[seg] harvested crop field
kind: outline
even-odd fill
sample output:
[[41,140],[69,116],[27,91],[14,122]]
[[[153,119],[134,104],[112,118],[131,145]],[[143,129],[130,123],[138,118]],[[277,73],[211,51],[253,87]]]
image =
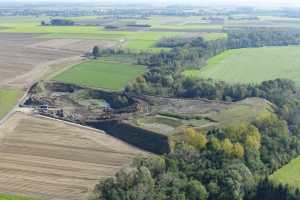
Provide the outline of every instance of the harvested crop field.
[[1,62],[0,71],[0,86],[13,86],[17,85],[21,87],[24,87],[31,83],[37,78],[39,74],[43,73],[47,66],[56,60],[65,58],[75,56],[76,54],[72,52],[52,50],[53,49],[44,49],[42,50],[30,46],[43,40],[34,38],[37,35],[29,34],[23,34],[25,35],[17,34],[0,34],[0,58]]
[[31,197],[39,199],[54,199],[67,200],[87,199],[97,182],[115,174],[121,167],[130,163],[134,157],[145,153],[130,146],[99,131],[96,131],[54,120],[20,113],[15,113],[0,129],[0,138],[1,142],[0,151],[0,193]]
[[2,87],[25,88],[29,86],[34,82],[50,71],[53,66],[63,64],[74,64],[80,62],[82,56],[95,45],[108,47],[110,45],[119,45],[117,44],[110,44],[97,40],[98,41],[81,39],[50,39],[40,38],[40,34],[16,34],[0,33],[0,59],[1,63],[0,70],[0,88]]

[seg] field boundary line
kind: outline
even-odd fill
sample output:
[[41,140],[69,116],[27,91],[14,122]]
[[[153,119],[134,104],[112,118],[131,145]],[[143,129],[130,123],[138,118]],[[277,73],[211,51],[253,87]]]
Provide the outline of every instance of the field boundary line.
[[[80,55],[78,56],[73,56],[68,58],[64,58],[62,59],[57,62],[53,63],[47,66],[49,67],[48,72],[47,72],[38,80],[50,80],[56,76],[57,75],[69,69],[75,65],[79,64],[85,61],[84,57]],[[63,68],[57,70],[53,69],[50,68],[54,67],[55,68],[55,65],[64,65],[64,62],[66,62],[66,65],[62,67]]]

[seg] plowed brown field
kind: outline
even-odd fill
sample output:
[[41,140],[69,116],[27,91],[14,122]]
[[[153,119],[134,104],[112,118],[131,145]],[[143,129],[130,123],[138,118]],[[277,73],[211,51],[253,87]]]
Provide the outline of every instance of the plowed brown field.
[[95,184],[117,172],[121,167],[129,164],[133,158],[146,153],[130,146],[101,132],[55,120],[38,117],[20,113],[15,113],[0,129],[0,193],[26,196],[49,200],[76,200],[87,199],[92,192]]
[[0,33],[0,88],[6,87],[17,88],[21,89],[26,88],[49,72],[58,70],[66,66],[80,62],[83,58],[81,56],[92,49],[96,45],[102,47],[113,47],[119,44],[115,42],[83,39],[49,39],[41,38],[36,34],[16,34]]

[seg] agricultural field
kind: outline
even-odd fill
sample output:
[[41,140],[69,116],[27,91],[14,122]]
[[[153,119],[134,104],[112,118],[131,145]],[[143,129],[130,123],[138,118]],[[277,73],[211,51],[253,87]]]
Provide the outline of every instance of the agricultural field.
[[101,132],[51,119],[40,117],[36,117],[23,113],[16,113],[0,127],[0,194],[4,194],[30,197],[38,199],[82,200],[88,198],[92,192],[95,185],[100,181],[115,174],[120,168],[130,164],[133,158],[138,156],[147,154]]
[[270,47],[256,48],[242,49],[230,50],[225,52],[210,59],[207,65],[199,70],[188,70],[184,72],[185,75],[193,77],[211,78],[225,81],[231,83],[259,83],[266,80],[270,80],[278,78],[284,78],[294,80],[299,86],[300,82],[300,60],[299,56],[300,50],[300,46],[290,46],[286,47]]
[[[135,20],[136,23],[149,23],[154,27],[148,31],[137,31],[123,30],[121,31],[105,30],[103,26],[66,26],[62,27],[56,26],[41,26],[40,23],[44,20],[50,20],[46,17],[0,17],[0,32],[9,33],[31,33],[40,34],[37,38],[58,39],[83,39],[100,40],[106,42],[119,42],[121,47],[138,51],[143,50],[154,51],[156,52],[161,50],[160,48],[156,48],[155,43],[160,39],[166,37],[182,36],[191,33],[201,33],[201,36],[208,40],[218,39],[225,37],[224,33],[219,33],[223,26],[207,24],[207,22],[196,22],[201,18],[189,17],[185,18],[167,17],[152,17],[148,20]],[[101,21],[101,18],[94,16],[87,17],[67,18],[78,22],[88,20]],[[114,20],[110,23],[126,23],[126,20]],[[177,25],[179,19],[182,26]]]
[[[299,29],[300,27],[299,19],[295,18],[284,17],[276,16],[269,16],[267,15],[263,16],[243,15],[235,15],[231,16],[235,19],[227,19],[225,22],[223,27],[226,29],[226,28],[247,27],[255,27],[260,28],[258,27],[271,28],[290,28]],[[244,17],[257,17],[257,19],[253,19],[249,20],[245,19],[241,19]]]
[[297,158],[293,160],[289,163],[276,171],[275,172],[275,173],[270,176],[270,179],[279,184],[280,183],[284,185],[287,184],[291,187],[294,188],[300,188],[300,175],[299,171],[300,167],[300,157],[297,157]]
[[38,47],[36,44],[47,41],[44,39],[35,39],[35,35],[29,34],[0,34],[0,58],[1,62],[0,71],[0,87],[3,88],[7,87],[14,88],[18,88],[23,89],[29,86],[35,81],[42,75],[46,73],[51,67],[53,65],[61,62],[75,59],[80,60],[80,55],[81,53],[69,50],[42,47]]
[[6,114],[14,107],[17,102],[17,100],[21,97],[22,93],[22,92],[18,90],[6,89],[0,89],[0,119]]
[[0,88],[6,87],[23,89],[28,87],[34,82],[42,77],[46,74],[59,69],[64,68],[64,66],[80,62],[82,61],[82,55],[91,50],[96,45],[105,48],[113,48],[119,46],[119,42],[112,42],[96,40],[74,39],[52,39],[38,38],[41,34],[0,33],[0,58],[1,62],[0,71]]
[[[223,22],[212,22],[204,16],[185,17],[155,16],[148,19],[114,19],[113,23],[126,23],[149,24],[152,28],[134,31],[133,29],[109,30],[102,25],[62,26],[40,26],[41,21],[50,19],[46,17],[0,17],[0,118],[11,110],[27,88],[39,80],[51,80],[50,83],[56,82],[73,84],[90,88],[74,90],[68,94],[59,90],[54,92],[33,90],[44,94],[28,99],[37,105],[49,104],[50,116],[57,117],[56,113],[63,113],[66,120],[80,121],[113,117],[139,130],[129,135],[121,125],[113,130],[118,134],[106,132],[141,148],[148,149],[168,149],[169,139],[180,139],[183,130],[188,127],[206,130],[213,127],[222,127],[243,122],[252,122],[259,116],[273,114],[275,105],[266,100],[258,98],[250,98],[237,102],[210,101],[203,99],[184,99],[149,97],[142,96],[136,107],[127,105],[120,116],[107,99],[90,95],[95,92],[86,90],[99,89],[110,91],[122,91],[128,83],[147,72],[147,68],[136,64],[134,55],[103,57],[93,60],[87,60],[83,55],[97,45],[101,48],[114,48],[129,49],[134,52],[148,51],[157,52],[169,48],[156,48],[155,44],[162,38],[177,37],[201,36],[207,41],[228,37],[223,31],[226,27],[300,27],[297,20],[293,21],[289,18],[261,17],[256,20],[230,20],[226,18]],[[0,195],[0,200],[32,200],[21,196],[50,200],[81,200],[89,198],[96,184],[112,176],[121,168],[129,165],[134,158],[140,155],[147,156],[148,153],[127,144],[100,131],[32,114],[30,108],[18,108],[0,127]],[[207,65],[200,69],[184,71],[185,76],[209,78],[226,81],[230,83],[259,83],[263,81],[278,78],[288,78],[300,85],[300,46],[288,46],[230,50],[210,59]],[[300,162],[299,158],[270,176],[274,180],[300,187],[300,182],[297,172]],[[68,18],[78,23],[106,20],[95,16]],[[135,135],[145,131],[147,135]],[[126,97],[119,95],[115,99]],[[159,146],[158,139],[163,140]],[[64,86],[67,92],[69,86]]]
[[54,26],[41,26],[40,24],[42,20],[45,20],[45,18],[35,18],[21,19],[17,17],[9,19],[5,22],[5,16],[2,20],[0,16],[0,26],[4,28],[0,32],[19,33],[36,33],[43,34],[37,37],[46,38],[56,38],[79,39],[93,39],[107,41],[126,41],[125,48],[128,44],[128,48],[132,48],[138,50],[144,50],[149,48],[153,48],[156,41],[162,37],[169,37],[177,35],[181,35],[183,33],[165,32],[154,32],[114,31],[106,31],[103,27],[91,26],[66,26],[62,27]]
[[249,20],[241,19],[237,16],[233,16],[237,19],[230,19],[225,16],[220,16],[224,18],[224,22],[213,22],[209,20],[206,16],[187,16],[183,17],[169,16],[154,16],[146,20],[137,20],[137,23],[142,23],[140,24],[146,23],[152,25],[152,30],[165,30],[165,31],[169,30],[177,31],[184,30],[188,32],[198,31],[203,32],[207,31],[208,32],[217,32],[222,31],[223,28],[240,27],[258,27],[279,28],[300,28],[299,19],[293,18],[284,17],[266,16],[257,16],[258,19],[254,20]]
[[56,81],[77,84],[94,88],[98,88],[112,90],[122,90],[129,82],[133,80],[140,75],[146,72],[146,66],[135,65],[130,63],[116,61],[113,59],[109,59],[103,60],[103,58],[99,58],[101,59],[88,61],[81,64],[75,66],[57,75],[54,79]]

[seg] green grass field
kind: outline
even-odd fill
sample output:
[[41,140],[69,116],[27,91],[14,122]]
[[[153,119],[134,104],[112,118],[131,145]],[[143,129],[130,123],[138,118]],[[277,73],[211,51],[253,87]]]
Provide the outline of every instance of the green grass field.
[[84,86],[95,88],[99,88],[111,90],[121,90],[131,81],[140,75],[146,72],[146,67],[132,64],[124,62],[114,61],[108,59],[104,59],[100,58],[99,60],[92,60],[75,66],[69,69],[54,77],[54,80],[61,82],[78,84]]
[[18,90],[14,90],[0,89],[0,119],[11,110],[16,103],[18,99],[19,98],[20,98],[22,94],[23,93]]
[[270,179],[274,181],[276,183],[288,184],[290,186],[296,188],[300,188],[300,156],[295,159],[275,172],[275,173],[270,176]]
[[210,59],[205,67],[199,70],[188,70],[184,72],[185,75],[190,76],[196,76],[206,78],[211,78],[219,80],[223,80],[230,83],[259,83],[266,80],[270,80],[278,78],[284,78],[293,80],[300,85],[300,46],[289,46],[287,47],[268,47],[258,48],[242,49],[230,50],[223,53]]
[[0,193],[0,200],[33,200],[35,199],[25,197],[21,197],[9,195],[1,195]]

